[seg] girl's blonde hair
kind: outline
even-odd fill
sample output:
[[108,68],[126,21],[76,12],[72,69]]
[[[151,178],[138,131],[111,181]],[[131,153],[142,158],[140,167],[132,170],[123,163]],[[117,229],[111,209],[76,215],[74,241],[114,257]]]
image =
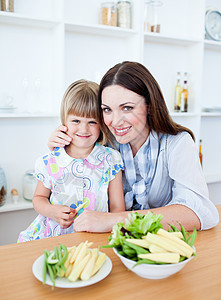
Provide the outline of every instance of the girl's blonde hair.
[[61,121],[63,125],[66,125],[68,115],[72,114],[81,117],[92,118],[96,120],[100,126],[100,135],[97,142],[103,145],[106,144],[107,140],[106,133],[105,135],[106,130],[105,126],[102,120],[101,113],[97,98],[98,94],[99,85],[94,82],[81,79],[71,84],[66,90],[61,103]]

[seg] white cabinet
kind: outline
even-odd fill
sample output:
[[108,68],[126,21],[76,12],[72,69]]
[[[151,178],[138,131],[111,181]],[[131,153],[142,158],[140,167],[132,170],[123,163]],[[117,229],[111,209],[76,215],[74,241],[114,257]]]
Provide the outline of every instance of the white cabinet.
[[[15,0],[15,13],[0,12],[0,32],[1,40],[0,55],[1,59],[0,78],[0,104],[2,98],[9,96],[14,97],[14,105],[18,108],[12,113],[4,114],[0,112],[0,129],[1,133],[0,164],[5,171],[8,182],[8,191],[15,186],[22,193],[21,184],[23,175],[26,170],[34,167],[34,162],[37,157],[47,151],[47,141],[51,132],[59,123],[59,109],[62,96],[67,86],[77,79],[84,78],[98,82],[105,72],[116,63],[126,60],[138,61],[144,64],[156,78],[161,88],[172,117],[175,121],[192,129],[196,137],[196,142],[203,138],[204,170],[209,183],[221,184],[221,156],[218,155],[221,144],[219,133],[221,126],[221,113],[202,112],[202,108],[220,107],[219,83],[221,75],[221,43],[217,42],[204,40],[204,14],[207,6],[214,6],[221,9],[220,0],[164,0],[161,9],[161,33],[144,33],[144,0],[132,0],[132,29],[126,29],[101,25],[99,19],[101,0],[28,0]],[[173,113],[173,98],[177,71],[188,72],[188,81],[190,93],[188,113]]]

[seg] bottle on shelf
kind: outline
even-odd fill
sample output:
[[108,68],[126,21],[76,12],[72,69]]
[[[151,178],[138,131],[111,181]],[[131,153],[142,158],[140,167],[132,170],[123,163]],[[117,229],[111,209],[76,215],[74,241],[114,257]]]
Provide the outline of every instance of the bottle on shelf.
[[199,157],[201,165],[202,167],[203,163],[203,159],[202,148],[202,139],[200,139],[199,144]]
[[117,26],[117,7],[116,3],[112,2],[105,2],[101,4],[101,24],[106,25],[113,26]]
[[188,110],[188,98],[189,94],[187,82],[187,72],[185,72],[184,75],[184,82],[181,94],[181,106],[180,108],[181,112],[187,112]]
[[122,0],[117,2],[117,8],[118,12],[117,23],[119,27],[126,28],[131,28],[131,2],[129,1]]
[[180,83],[180,72],[177,72],[177,82],[175,88],[174,106],[174,111],[180,111],[181,101],[181,93],[182,89]]

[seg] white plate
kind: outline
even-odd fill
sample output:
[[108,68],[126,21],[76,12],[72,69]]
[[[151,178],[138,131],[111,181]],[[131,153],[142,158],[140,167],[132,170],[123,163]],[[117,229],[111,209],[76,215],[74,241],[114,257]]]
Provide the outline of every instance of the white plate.
[[[66,278],[61,278],[57,277],[55,280],[55,285],[56,287],[65,288],[76,288],[88,286],[96,283],[102,280],[106,277],[108,276],[112,269],[112,263],[109,257],[107,256],[105,262],[101,268],[93,277],[86,281],[78,280],[76,282],[72,282],[70,281]],[[38,280],[42,282],[42,274],[44,259],[44,255],[41,255],[41,256],[37,258],[33,264],[32,269],[32,271],[34,275]],[[46,280],[46,284],[52,286],[53,286],[53,284],[48,274],[47,273]]]

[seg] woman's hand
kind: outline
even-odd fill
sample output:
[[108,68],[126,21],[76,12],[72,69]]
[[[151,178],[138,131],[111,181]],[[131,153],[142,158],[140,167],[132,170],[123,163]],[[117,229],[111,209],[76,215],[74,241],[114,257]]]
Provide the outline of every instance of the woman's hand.
[[76,210],[64,205],[50,205],[50,218],[57,222],[63,229],[65,229],[69,227],[73,224],[74,218],[77,213]]
[[48,146],[51,151],[52,151],[57,147],[64,147],[67,145],[69,145],[72,139],[71,138],[67,133],[68,129],[66,126],[62,125],[61,125],[54,131],[53,131],[48,141]]
[[84,210],[74,221],[73,225],[74,231],[99,232],[111,232],[112,230],[113,225],[114,225],[119,222],[124,222],[125,218],[127,217],[127,213],[123,212],[119,213],[114,213],[102,212],[98,211]]

